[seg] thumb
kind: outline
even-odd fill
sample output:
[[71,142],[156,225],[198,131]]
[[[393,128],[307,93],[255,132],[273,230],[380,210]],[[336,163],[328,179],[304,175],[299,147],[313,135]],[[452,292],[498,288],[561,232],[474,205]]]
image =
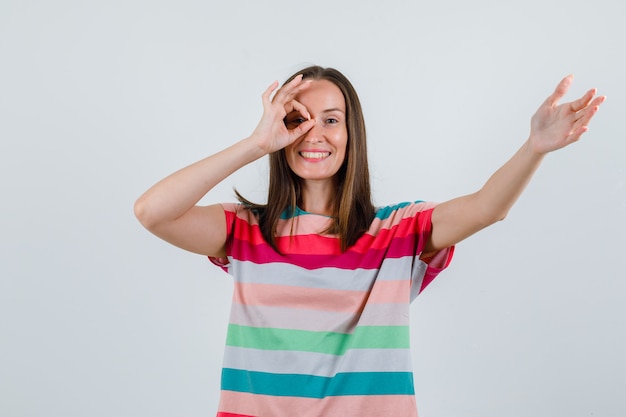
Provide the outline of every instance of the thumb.
[[548,98],[545,103],[550,106],[556,106],[560,100],[564,97],[567,92],[573,81],[574,76],[571,74],[561,80],[555,89],[555,91]]
[[312,129],[315,124],[315,120],[314,119],[310,119],[305,121],[304,121],[291,131],[291,135],[292,134],[294,139],[302,136]]

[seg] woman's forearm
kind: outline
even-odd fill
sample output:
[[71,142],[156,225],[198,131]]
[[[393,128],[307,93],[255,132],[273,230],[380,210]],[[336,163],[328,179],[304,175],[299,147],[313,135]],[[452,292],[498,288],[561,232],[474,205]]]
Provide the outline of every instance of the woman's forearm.
[[489,224],[493,223],[504,218],[527,186],[543,159],[544,155],[533,150],[529,139],[522,146],[508,161],[491,176],[480,190],[474,196],[476,200],[477,208],[484,217],[483,221]]
[[488,179],[481,189],[474,193],[456,198],[440,204],[433,210],[433,231],[430,239],[426,246],[427,251],[445,248],[455,244],[496,222],[503,219],[524,190],[543,159],[543,155],[533,151],[528,140],[511,158]]
[[246,165],[264,156],[264,152],[251,140],[247,138],[213,155],[203,159],[172,174],[157,183],[140,196],[134,206],[135,214],[141,223],[149,229],[162,222],[174,221],[191,209],[203,197],[218,184],[234,172]]

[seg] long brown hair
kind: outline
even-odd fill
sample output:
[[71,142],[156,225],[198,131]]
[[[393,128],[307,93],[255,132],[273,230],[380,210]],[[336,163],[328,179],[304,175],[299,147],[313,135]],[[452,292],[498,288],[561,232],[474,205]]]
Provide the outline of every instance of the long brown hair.
[[[336,189],[332,222],[325,232],[339,236],[342,251],[353,245],[368,228],[375,215],[375,209],[372,203],[366,141],[366,129],[361,104],[355,89],[347,78],[336,69],[313,66],[302,69],[292,75],[283,85],[302,73],[303,79],[324,80],[332,82],[340,89],[345,99],[348,140],[344,162],[336,175]],[[286,210],[294,213],[301,198],[301,179],[290,169],[283,149],[270,154],[270,177],[267,204],[261,205],[250,202],[235,191],[240,202],[259,213],[260,229],[264,238],[278,252],[275,240],[276,228],[282,213]]]

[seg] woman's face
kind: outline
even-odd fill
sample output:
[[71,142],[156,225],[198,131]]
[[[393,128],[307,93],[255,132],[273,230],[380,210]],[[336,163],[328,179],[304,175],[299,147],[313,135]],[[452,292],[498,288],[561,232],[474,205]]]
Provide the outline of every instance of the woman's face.
[[[303,90],[295,99],[304,105],[308,111],[315,124],[307,133],[285,148],[286,159],[292,171],[301,178],[305,180],[328,180],[333,178],[340,168],[345,158],[348,137],[346,121],[346,108],[344,96],[339,88],[331,82],[326,80],[314,80],[308,88]],[[292,112],[286,116],[286,125],[291,130],[304,120],[300,112]]]

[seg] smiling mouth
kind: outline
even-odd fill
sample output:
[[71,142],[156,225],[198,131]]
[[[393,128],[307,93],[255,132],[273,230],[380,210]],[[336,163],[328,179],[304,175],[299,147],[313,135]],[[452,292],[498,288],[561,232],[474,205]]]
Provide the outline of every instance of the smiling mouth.
[[299,154],[303,157],[307,159],[323,159],[329,156],[330,156],[330,152],[304,152],[299,152]]

